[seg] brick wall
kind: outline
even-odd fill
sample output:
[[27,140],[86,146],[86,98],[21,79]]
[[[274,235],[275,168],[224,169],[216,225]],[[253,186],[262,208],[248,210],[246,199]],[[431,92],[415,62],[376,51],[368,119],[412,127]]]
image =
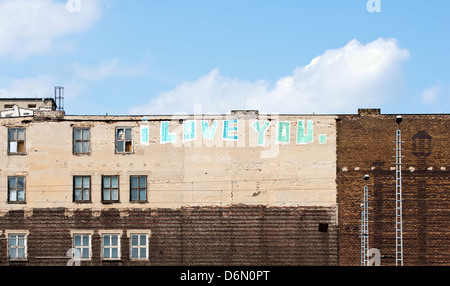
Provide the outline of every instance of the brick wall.
[[[65,257],[68,249],[72,247],[72,239],[70,231],[75,229],[92,230],[92,260],[83,261],[81,265],[156,265],[193,266],[208,265],[266,266],[289,265],[337,265],[337,233],[335,208],[306,207],[298,208],[293,207],[283,208],[241,205],[224,208],[214,207],[171,209],[132,209],[128,210],[106,209],[96,213],[89,209],[69,211],[63,208],[51,209],[34,209],[32,213],[21,211],[10,211],[0,217],[1,230],[28,230],[28,262],[9,262],[7,258],[7,244],[5,239],[0,240],[0,265],[65,265],[69,259]],[[106,262],[101,260],[101,240],[98,231],[105,229],[120,229],[124,231],[121,237],[121,262]],[[149,241],[149,260],[140,262],[129,260],[129,240],[125,232],[132,229],[148,229],[152,231]],[[325,232],[319,231],[319,223],[328,223],[328,228]]]
[[[395,145],[397,124],[394,115],[381,115],[369,112],[358,115],[340,116],[337,123],[337,178],[339,234],[339,265],[360,265],[360,225],[361,207],[365,174],[369,174],[371,178],[368,182],[370,199],[369,230],[369,248],[379,248],[382,256],[381,265],[395,265],[395,157]],[[404,157],[402,162],[403,194],[403,223],[404,265],[450,265],[450,192],[450,115],[404,115],[401,125]]]

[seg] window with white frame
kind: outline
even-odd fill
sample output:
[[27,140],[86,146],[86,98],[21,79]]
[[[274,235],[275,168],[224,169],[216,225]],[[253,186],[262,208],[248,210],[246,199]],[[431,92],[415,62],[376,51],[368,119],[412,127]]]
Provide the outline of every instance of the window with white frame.
[[148,234],[142,233],[137,233],[133,234],[130,234],[130,259],[135,260],[149,259],[148,258]]
[[74,248],[79,251],[80,255],[80,259],[84,260],[88,260],[91,259],[91,235],[89,234],[73,234],[73,248]]
[[120,259],[120,234],[116,233],[107,233],[103,234],[102,235],[102,259],[107,260],[116,260]]
[[25,233],[14,233],[8,235],[8,258],[11,260],[25,260],[27,257],[27,234]]

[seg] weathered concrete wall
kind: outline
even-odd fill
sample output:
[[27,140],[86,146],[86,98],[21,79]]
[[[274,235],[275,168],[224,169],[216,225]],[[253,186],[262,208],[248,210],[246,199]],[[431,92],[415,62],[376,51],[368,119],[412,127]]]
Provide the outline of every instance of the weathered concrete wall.
[[[92,259],[82,264],[89,265],[117,264],[131,265],[337,265],[336,151],[335,116],[260,115],[241,111],[232,115],[202,116],[156,116],[147,118],[123,116],[65,116],[61,112],[36,113],[34,117],[1,119],[0,125],[0,160],[0,239],[11,229],[27,231],[28,262],[8,262],[6,239],[0,240],[0,264],[59,265],[67,264],[66,252],[72,245],[71,231],[88,230],[92,235]],[[142,262],[129,261],[129,242],[126,232],[131,229],[144,229],[151,232],[149,244],[149,259]],[[121,261],[103,262],[100,255],[101,245],[99,230],[121,230]],[[120,203],[103,204],[101,199],[101,175],[120,175]],[[7,176],[26,176],[26,204],[9,204],[7,198]],[[26,127],[26,155],[8,155],[7,127]],[[129,175],[146,175],[148,179],[148,201],[143,203],[130,203]],[[90,127],[91,151],[90,155],[72,155],[73,129],[77,127]],[[73,203],[73,176],[91,175],[91,203]],[[115,154],[115,127],[133,127],[133,154]],[[319,231],[319,224],[326,225],[327,231]],[[196,127],[193,132],[188,128],[193,121]],[[201,126],[204,120],[207,124],[206,129]],[[214,123],[217,129],[212,136]]]
[[[259,116],[254,118],[237,118],[237,132],[228,133],[239,136],[237,140],[223,140],[223,121],[236,118],[221,116],[198,118],[149,117],[147,122],[135,117],[88,117],[76,116],[56,117],[52,120],[6,119],[1,121],[0,138],[6,138],[0,141],[0,189],[6,190],[7,177],[19,174],[26,176],[26,205],[7,205],[5,193],[0,201],[0,210],[31,208],[117,208],[122,209],[138,207],[163,208],[179,208],[185,206],[226,206],[236,204],[276,206],[321,206],[332,207],[336,205],[336,190],[335,179],[336,153],[335,120],[333,116],[291,116],[269,117]],[[92,204],[74,204],[72,200],[74,175],[92,175]],[[120,204],[101,204],[101,175],[120,175]],[[129,175],[148,175],[148,203],[136,205],[129,202]],[[7,126],[26,127],[26,155],[7,155],[7,130]],[[91,155],[72,155],[72,133],[74,127],[91,127]],[[133,127],[134,154],[115,154],[115,127]],[[306,121],[311,120],[314,134],[310,143],[300,144],[296,143],[298,120]],[[288,143],[277,143],[277,121],[290,122],[290,139]],[[213,140],[203,138],[201,123],[202,118],[210,122],[217,121],[217,129]],[[183,125],[189,120],[196,120],[197,131],[195,140],[183,141]],[[264,145],[258,145],[258,134],[250,125],[255,121],[271,123],[263,137]],[[161,126],[163,121],[168,121],[169,132],[175,134],[177,142],[161,144]],[[149,126],[149,145],[141,144],[141,126]],[[326,141],[320,143],[321,134]]]
[[[368,182],[370,199],[369,230],[369,247],[379,249],[382,256],[381,265],[395,265],[395,157],[395,145],[397,125],[394,115],[369,114],[340,116],[337,123],[337,181],[339,216],[339,265],[360,265],[360,217],[365,173],[371,177]],[[450,182],[450,115],[403,115],[403,121],[400,126],[402,132],[403,148],[402,172],[403,198],[403,223],[404,265],[450,265],[450,248],[449,238],[450,226],[449,214],[450,204],[449,190]]]

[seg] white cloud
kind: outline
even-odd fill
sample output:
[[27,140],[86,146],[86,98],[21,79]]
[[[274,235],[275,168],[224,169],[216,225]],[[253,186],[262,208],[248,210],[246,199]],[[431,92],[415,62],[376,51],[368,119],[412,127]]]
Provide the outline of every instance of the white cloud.
[[114,77],[122,77],[133,78],[143,74],[147,71],[147,67],[143,64],[136,66],[132,66],[125,64],[119,63],[119,59],[113,59],[106,63],[101,63],[95,66],[83,66],[78,64],[74,64],[73,68],[74,72],[74,77],[76,80],[99,81],[107,78]]
[[13,80],[9,85],[4,88],[0,89],[0,98],[33,98],[37,97],[39,98],[54,97],[54,86],[56,85],[57,79],[54,75],[50,74],[44,74],[36,77],[31,77],[20,79]]
[[64,86],[64,95],[65,99],[72,99],[77,97],[77,96],[86,89],[84,82],[76,81],[72,79],[66,80],[62,80],[61,77],[51,73],[47,73],[36,76],[17,79],[16,78],[0,89],[0,98],[54,98],[54,90],[55,86]]
[[424,104],[433,105],[439,103],[440,99],[440,96],[443,90],[443,88],[439,80],[435,85],[430,87],[423,90],[421,94],[422,96],[422,103]]
[[343,47],[327,51],[315,58],[307,65],[296,68],[293,73],[278,80],[273,88],[264,80],[254,82],[222,76],[217,69],[193,82],[185,82],[170,91],[162,93],[152,99],[147,103],[131,108],[128,113],[141,114],[171,114],[181,112],[192,113],[195,104],[201,104],[203,113],[215,112],[222,113],[227,113],[232,109],[256,109],[262,112],[273,113],[355,113],[358,107],[377,107],[384,102],[397,96],[402,87],[402,63],[409,58],[408,50],[400,48],[396,40],[380,38],[365,45],[353,40]]
[[46,0],[0,0],[0,56],[12,56],[17,59],[22,59],[32,55],[41,54],[50,51],[55,47],[67,49],[67,43],[55,43],[58,38],[65,35],[83,32],[88,29],[101,18],[102,10],[98,0],[81,0],[81,10],[77,13],[71,12],[67,8],[66,1]]
[[84,66],[77,64],[73,64],[72,69],[72,74],[65,78],[55,73],[42,74],[37,76],[15,79],[4,85],[4,87],[0,87],[0,98],[4,98],[43,97],[54,97],[54,87],[61,84],[65,89],[65,98],[72,99],[76,97],[80,94],[86,91],[89,82],[96,81],[101,81],[108,78],[115,77],[126,77],[131,78],[139,76],[143,74],[147,71],[147,67],[143,64],[136,66],[132,66],[125,64],[121,64],[116,58],[111,61],[94,66]]

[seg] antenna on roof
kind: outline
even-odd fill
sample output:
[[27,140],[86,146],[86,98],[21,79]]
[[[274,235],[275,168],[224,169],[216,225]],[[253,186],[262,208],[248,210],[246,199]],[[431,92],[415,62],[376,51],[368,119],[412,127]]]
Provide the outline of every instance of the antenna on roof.
[[57,111],[64,111],[64,87],[60,86],[56,86],[55,89],[55,102],[57,106]]

